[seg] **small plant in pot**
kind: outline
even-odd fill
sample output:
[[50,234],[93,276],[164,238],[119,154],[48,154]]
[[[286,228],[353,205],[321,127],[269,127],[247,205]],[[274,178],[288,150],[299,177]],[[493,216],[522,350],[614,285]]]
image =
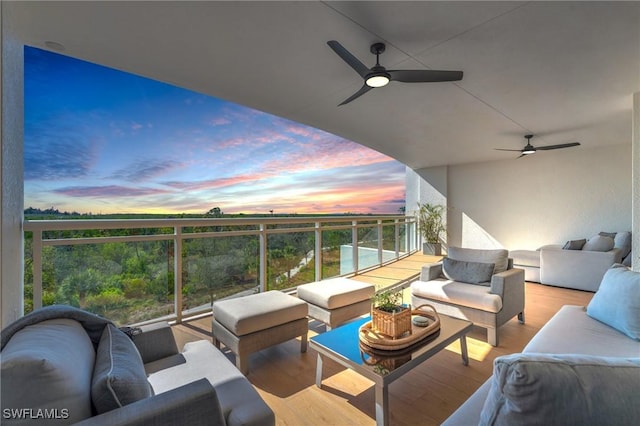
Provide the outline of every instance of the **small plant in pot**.
[[411,308],[402,304],[402,289],[397,290],[387,290],[376,294],[372,299],[372,307],[371,312],[372,324],[372,328],[383,334],[388,336],[393,339],[400,337],[408,332],[411,333]]
[[442,254],[441,243],[441,238],[447,229],[444,222],[444,216],[446,209],[443,205],[439,205],[427,203],[421,204],[419,202],[416,214],[419,232],[421,233],[423,241],[423,254],[429,254],[438,256]]

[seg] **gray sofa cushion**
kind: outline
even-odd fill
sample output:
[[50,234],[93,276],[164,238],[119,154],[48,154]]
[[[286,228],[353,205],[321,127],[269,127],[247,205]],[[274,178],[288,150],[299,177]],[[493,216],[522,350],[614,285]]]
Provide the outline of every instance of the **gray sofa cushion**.
[[579,355],[514,354],[496,358],[494,362],[494,371],[491,388],[481,414],[480,425],[563,425],[572,424],[579,425],[634,424],[640,416],[640,394],[637,389],[640,372],[640,358],[610,358]]
[[443,264],[442,269],[443,273],[448,279],[461,282],[490,286],[490,281],[495,267],[495,263],[490,263],[463,261],[452,259],[445,257],[443,260]]
[[585,244],[582,248],[582,250],[587,251],[593,251],[606,252],[612,250],[614,247],[614,239],[607,236],[597,235],[590,238]]
[[99,414],[119,408],[142,399],[152,396],[152,389],[148,381],[141,357],[137,349],[129,337],[111,324],[105,327],[97,350],[91,390],[91,396],[95,409]]
[[622,266],[613,265],[605,274],[598,290],[587,307],[587,314],[591,317],[608,325],[620,331],[635,340],[640,340],[640,273],[632,271]]
[[[24,327],[13,335],[1,352],[1,403],[3,409],[11,409],[30,408],[34,410],[43,409],[55,409],[57,414],[64,418],[56,420],[56,424],[77,422],[91,416],[92,412],[90,395],[91,379],[95,356],[93,344],[82,326],[77,321],[69,319],[52,319]],[[2,418],[2,424],[28,424],[34,420],[25,419],[21,421]],[[38,419],[37,424],[51,424],[45,419]]]
[[562,248],[562,249],[567,250],[582,250],[587,241],[586,239],[582,239],[578,240],[573,240],[567,241],[567,242]]
[[477,249],[454,247],[449,247],[448,250],[447,257],[455,260],[476,262],[489,263],[494,263],[494,274],[496,274],[507,270],[508,266],[508,251],[503,249]]

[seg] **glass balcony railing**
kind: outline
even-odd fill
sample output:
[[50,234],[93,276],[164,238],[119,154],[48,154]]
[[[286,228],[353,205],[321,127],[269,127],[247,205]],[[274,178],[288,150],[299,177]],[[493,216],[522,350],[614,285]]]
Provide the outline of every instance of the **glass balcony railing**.
[[25,312],[47,305],[60,303],[73,305],[111,319],[120,325],[165,320],[180,322],[184,318],[208,312],[215,300],[270,290],[291,290],[301,284],[338,276],[349,276],[406,256],[415,251],[418,244],[415,219],[409,216],[345,216],[172,219],[76,220],[25,220]]

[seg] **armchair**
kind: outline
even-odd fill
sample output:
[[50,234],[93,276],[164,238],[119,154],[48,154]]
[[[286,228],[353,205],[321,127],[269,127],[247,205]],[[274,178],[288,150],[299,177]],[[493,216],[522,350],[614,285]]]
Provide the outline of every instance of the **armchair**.
[[524,323],[524,303],[525,299],[524,282],[524,273],[522,269],[514,268],[506,250],[485,250],[449,247],[448,256],[440,263],[434,263],[423,266],[419,280],[412,283],[410,288],[412,305],[416,306],[426,303],[433,305],[439,313],[468,320],[479,326],[487,329],[487,342],[493,346],[498,346],[498,328],[516,315],[520,323]]

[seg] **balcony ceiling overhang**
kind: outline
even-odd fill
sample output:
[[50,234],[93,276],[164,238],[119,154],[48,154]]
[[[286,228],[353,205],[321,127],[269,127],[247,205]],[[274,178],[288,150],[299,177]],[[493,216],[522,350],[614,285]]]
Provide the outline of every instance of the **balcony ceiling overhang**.
[[[3,4],[3,32],[31,46],[47,49],[46,40],[63,44],[64,54],[190,89],[319,128],[382,152],[414,168],[516,158],[517,153],[494,151],[496,147],[519,149],[524,146],[524,133],[535,133],[538,146],[580,141],[584,148],[631,143],[632,93],[640,91],[640,2],[174,2],[75,2],[15,2]],[[393,82],[341,107],[336,106],[360,88],[363,81],[325,43],[335,38],[369,67],[376,62],[368,47],[379,40],[388,46],[380,61],[389,69],[448,69],[465,71],[460,82],[413,84]]]

